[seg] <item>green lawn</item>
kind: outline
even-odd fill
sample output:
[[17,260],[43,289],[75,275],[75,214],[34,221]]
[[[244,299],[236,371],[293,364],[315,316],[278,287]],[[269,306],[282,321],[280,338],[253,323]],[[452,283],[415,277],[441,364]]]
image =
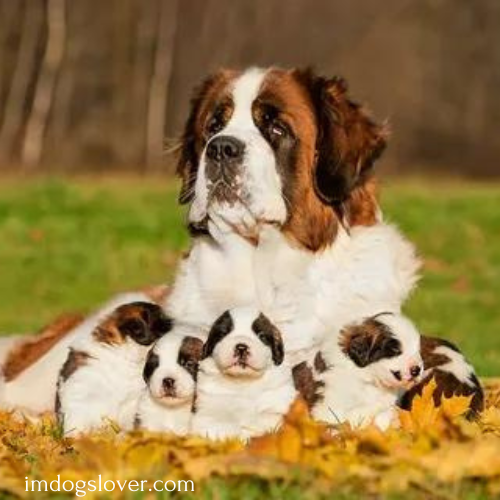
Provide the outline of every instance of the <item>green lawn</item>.
[[[0,187],[0,330],[6,332],[32,331],[63,311],[87,310],[116,292],[153,283],[160,283],[171,278],[177,257],[188,241],[183,225],[183,214],[176,202],[176,185],[163,179],[147,180],[138,178],[122,180],[99,180],[69,181],[39,180],[25,181],[3,180]],[[416,244],[426,263],[422,282],[406,309],[424,332],[447,337],[457,342],[484,376],[500,375],[500,199],[500,185],[483,185],[451,183],[395,182],[387,181],[382,189],[382,203],[387,219],[396,222]]]

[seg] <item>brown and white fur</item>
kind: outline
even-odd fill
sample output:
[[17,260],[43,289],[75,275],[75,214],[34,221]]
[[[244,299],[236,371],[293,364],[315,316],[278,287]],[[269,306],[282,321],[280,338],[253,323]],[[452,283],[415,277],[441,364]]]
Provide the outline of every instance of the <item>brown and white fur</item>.
[[449,398],[453,396],[469,396],[471,399],[467,415],[470,419],[476,417],[484,408],[484,394],[480,383],[472,366],[454,344],[444,339],[423,336],[421,342],[421,353],[424,363],[425,375],[422,380],[403,395],[399,404],[404,409],[409,410],[416,395],[421,394],[424,387],[433,377],[436,383],[436,388],[433,396],[435,404],[439,405],[443,398]]
[[365,426],[372,423],[383,429],[387,429],[396,416],[397,404],[402,394],[421,379],[423,372],[423,363],[420,353],[420,334],[409,320],[400,314],[382,313],[358,323],[351,324],[343,329],[337,341],[328,341],[319,355],[323,362],[316,362],[317,381],[315,389],[319,391],[313,400],[310,395],[305,394],[306,400],[313,402],[311,412],[315,419],[332,424],[347,422],[354,427]]
[[195,401],[198,366],[203,351],[203,341],[193,334],[199,333],[186,325],[176,324],[173,330],[163,338],[150,350],[142,373],[148,388],[142,394],[136,419],[136,427],[152,431],[172,432],[179,435],[186,435],[190,430],[192,413]]
[[90,338],[83,338],[73,344],[59,375],[56,403],[56,409],[59,421],[63,426],[65,434],[74,434],[95,430],[104,424],[106,420],[115,422],[123,430],[130,430],[133,426],[140,396],[145,387],[142,377],[142,372],[149,347],[171,329],[171,321],[158,305],[147,302],[133,302],[119,307],[95,328]]
[[[412,247],[397,231],[383,222],[376,198],[372,170],[386,143],[386,128],[375,122],[364,109],[350,98],[345,81],[338,77],[324,78],[310,71],[252,68],[243,72],[223,70],[204,81],[195,94],[182,139],[178,171],[183,180],[180,202],[189,203],[188,220],[194,237],[190,254],[182,264],[165,307],[174,318],[188,317],[200,328],[208,328],[223,311],[237,306],[254,305],[275,321],[286,339],[287,351],[297,361],[307,358],[327,332],[338,333],[338,311],[348,314],[341,322],[348,322],[382,310],[397,311],[416,281],[417,260]],[[50,401],[52,380],[44,374],[57,372],[64,359],[67,346],[62,342],[29,369],[47,384],[39,392]],[[21,374],[17,377],[26,389],[33,381]],[[338,270],[349,269],[342,281],[337,281]],[[353,312],[359,312],[358,318],[350,317]],[[44,406],[35,402],[34,409]]]
[[278,429],[297,393],[293,383],[290,367],[285,359],[283,340],[279,331],[264,315],[254,308],[239,308],[224,312],[214,323],[204,347],[203,358],[199,366],[196,406],[192,421],[192,433],[213,439],[237,438],[245,440]]
[[225,309],[251,303],[269,316],[282,331],[286,341],[287,354],[296,362],[307,358],[317,349],[325,335],[336,335],[344,324],[383,310],[397,312],[417,280],[418,261],[413,248],[395,228],[383,222],[376,200],[370,173],[374,162],[385,146],[385,129],[373,121],[363,109],[348,97],[345,82],[339,78],[325,79],[307,71],[253,68],[244,72],[223,71],[206,80],[195,95],[183,138],[179,170],[184,181],[180,201],[189,204],[189,224],[196,235],[191,252],[182,265],[166,307],[174,317],[189,317],[201,325],[208,325]]
[[0,409],[13,409],[33,415],[54,410],[57,382],[59,373],[68,356],[69,350],[73,343],[88,340],[97,326],[120,305],[136,301],[151,301],[145,293],[131,292],[118,295],[86,318],[67,324],[67,328],[59,328],[60,334],[54,343],[36,361],[29,363],[21,370],[10,370],[9,365],[13,364],[12,358],[23,358],[27,353],[44,347],[44,334],[37,337],[26,337],[25,341],[11,348],[11,352],[6,358],[4,367],[10,376],[6,377],[3,389],[0,393]]

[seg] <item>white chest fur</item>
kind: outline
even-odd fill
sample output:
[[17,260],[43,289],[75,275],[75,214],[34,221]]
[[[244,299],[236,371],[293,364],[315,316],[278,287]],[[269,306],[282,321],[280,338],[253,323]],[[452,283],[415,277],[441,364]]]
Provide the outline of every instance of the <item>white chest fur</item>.
[[360,374],[361,370],[354,367],[333,367],[318,378],[324,384],[323,397],[313,408],[312,415],[317,420],[333,424],[348,422],[352,427],[362,427],[373,423],[383,430],[388,429],[396,414],[396,405],[399,395],[396,391],[374,385],[372,381],[364,380]]
[[245,380],[223,377],[215,367],[212,359],[208,358],[201,363],[198,380],[196,410],[193,416],[192,425],[192,433],[214,439],[236,438],[245,439],[276,430],[281,424],[283,417],[287,412],[296,395],[289,367],[283,365],[269,369],[259,380],[251,379]]
[[146,388],[142,394],[139,402],[138,417],[139,427],[150,431],[163,432],[171,432],[180,435],[186,435],[190,431],[192,414],[192,408],[190,403],[185,404],[175,407],[166,407],[157,401],[152,397]]

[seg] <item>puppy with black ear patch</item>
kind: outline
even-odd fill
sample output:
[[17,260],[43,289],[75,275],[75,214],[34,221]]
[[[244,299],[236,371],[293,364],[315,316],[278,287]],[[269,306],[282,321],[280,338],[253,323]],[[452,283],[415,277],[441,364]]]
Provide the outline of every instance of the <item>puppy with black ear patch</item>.
[[343,329],[336,341],[327,341],[320,355],[323,362],[316,363],[317,381],[315,388],[319,390],[315,398],[305,394],[305,400],[313,402],[311,410],[313,417],[318,420],[333,424],[348,422],[354,427],[366,426],[372,423],[382,429],[388,428],[396,415],[397,402],[406,389],[419,382],[423,374],[423,363],[420,351],[420,334],[409,320],[400,314],[382,313],[357,323],[351,324]]
[[449,398],[453,396],[470,396],[469,412],[465,415],[469,418],[477,417],[484,407],[484,396],[482,388],[473,368],[454,344],[444,339],[422,336],[421,345],[421,352],[425,370],[425,374],[422,380],[403,395],[399,403],[402,408],[407,410],[411,409],[412,403],[415,396],[422,393],[424,387],[433,377],[436,383],[436,387],[433,397],[436,407],[441,403],[442,398]]
[[280,332],[266,316],[255,309],[246,307],[232,309],[222,314],[213,324],[203,350],[203,358],[199,366],[197,386],[197,398],[192,421],[192,433],[213,439],[238,438],[245,440],[277,429],[297,394],[293,384],[290,367],[285,361],[283,340]]
[[159,341],[149,352],[144,368],[143,375],[147,388],[142,395],[136,420],[136,427],[152,431],[174,432],[179,435],[184,435],[189,432],[193,407],[195,403],[196,385],[198,366],[203,351],[203,341],[199,338],[192,336],[193,328],[176,325],[170,333]]
[[76,434],[98,428],[108,419],[115,422],[124,430],[132,429],[140,396],[145,386],[142,376],[142,372],[149,347],[172,328],[172,323],[160,307],[155,304],[146,302],[134,302],[119,307],[97,326],[91,336],[74,343],[59,374],[56,402],[57,414],[66,434]]

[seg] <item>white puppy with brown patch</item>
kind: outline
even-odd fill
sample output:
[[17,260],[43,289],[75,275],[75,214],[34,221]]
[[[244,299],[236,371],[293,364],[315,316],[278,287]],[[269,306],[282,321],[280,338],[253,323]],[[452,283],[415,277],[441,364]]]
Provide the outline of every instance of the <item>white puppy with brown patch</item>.
[[332,424],[347,422],[354,427],[362,427],[372,423],[382,429],[387,429],[395,417],[398,400],[407,389],[420,381],[423,374],[423,362],[420,351],[421,336],[413,324],[401,314],[382,313],[362,321],[351,324],[342,330],[337,340],[329,339],[320,354],[316,359],[315,369],[318,374],[316,383],[319,393],[313,397],[306,395],[306,399],[312,402],[312,414],[315,419]]
[[141,398],[136,419],[136,427],[152,431],[174,432],[180,436],[189,433],[193,407],[195,403],[196,385],[198,366],[203,351],[203,340],[192,335],[193,328],[177,325],[170,333],[159,341],[149,352],[144,368],[143,375],[147,387]]
[[56,412],[66,434],[75,434],[96,429],[104,424],[106,420],[115,422],[124,430],[132,429],[140,396],[145,387],[142,375],[144,364],[149,347],[171,328],[171,321],[159,306],[146,302],[134,302],[119,307],[97,326],[90,337],[74,344],[70,351],[59,376],[56,400]]
[[256,309],[250,307],[233,309],[222,314],[214,323],[204,346],[203,358],[199,366],[197,389],[197,399],[192,421],[192,433],[213,439],[237,438],[246,439],[276,430],[297,394],[291,374],[291,369],[285,360],[283,340],[281,334],[268,318]]

